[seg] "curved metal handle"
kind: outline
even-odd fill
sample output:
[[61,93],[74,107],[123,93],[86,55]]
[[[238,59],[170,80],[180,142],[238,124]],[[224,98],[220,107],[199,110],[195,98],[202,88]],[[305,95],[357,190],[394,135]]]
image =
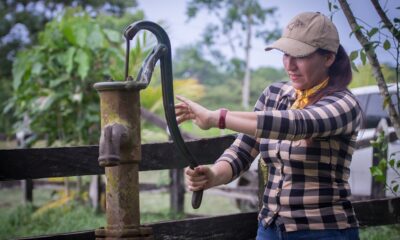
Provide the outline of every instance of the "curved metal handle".
[[[147,21],[140,21],[132,24],[127,27],[124,34],[127,42],[126,62],[125,69],[125,79],[127,80],[132,79],[128,76],[129,60],[129,43],[138,32],[143,29],[152,32],[157,38],[159,45],[155,47],[154,54],[150,53],[141,69],[139,73],[138,80],[140,81],[143,71],[146,75],[151,77],[151,73],[145,70],[147,69],[153,70],[158,58],[160,59],[161,77],[163,102],[164,106],[165,115],[170,133],[173,140],[179,150],[185,159],[189,162],[189,166],[193,169],[199,165],[195,157],[187,147],[184,142],[178,127],[176,119],[174,103],[173,84],[172,67],[171,48],[169,38],[167,34],[161,26],[153,22]],[[202,200],[203,190],[192,193],[192,207],[195,209],[199,208]],[[144,69],[142,68],[145,66],[149,66]],[[151,82],[149,78],[147,82]],[[158,46],[162,47],[157,48]],[[156,50],[161,49],[163,50]]]

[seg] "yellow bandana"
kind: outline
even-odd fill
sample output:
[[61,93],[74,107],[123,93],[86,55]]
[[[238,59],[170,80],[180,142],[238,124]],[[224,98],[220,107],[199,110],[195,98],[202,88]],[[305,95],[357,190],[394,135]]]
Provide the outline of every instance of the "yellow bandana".
[[304,90],[303,91],[295,89],[296,93],[296,99],[292,106],[291,105],[291,109],[301,109],[308,105],[309,100],[310,99],[308,98],[321,89],[322,89],[327,86],[329,78],[327,78],[321,83],[315,86],[310,89]]

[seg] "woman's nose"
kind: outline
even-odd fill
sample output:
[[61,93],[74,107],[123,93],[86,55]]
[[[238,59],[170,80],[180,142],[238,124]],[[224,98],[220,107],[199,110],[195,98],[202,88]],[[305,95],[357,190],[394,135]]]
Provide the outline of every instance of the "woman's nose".
[[284,58],[284,63],[286,67],[287,70],[293,70],[297,68],[296,60],[297,59],[291,56],[287,55]]

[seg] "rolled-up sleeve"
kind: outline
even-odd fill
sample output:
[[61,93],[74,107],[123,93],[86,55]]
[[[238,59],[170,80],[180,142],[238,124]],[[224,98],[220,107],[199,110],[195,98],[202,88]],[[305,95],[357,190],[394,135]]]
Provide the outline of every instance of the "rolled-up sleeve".
[[361,118],[361,110],[354,96],[346,92],[339,92],[323,98],[315,104],[309,106],[303,109],[293,110],[282,110],[260,111],[256,111],[257,115],[257,123],[256,138],[264,138],[286,140],[297,140],[318,137],[325,137],[329,136],[350,134],[357,130],[360,124]]
[[[224,152],[216,162],[225,161],[229,163],[232,169],[233,175],[232,180],[233,180],[240,176],[244,172],[249,169],[252,162],[259,153],[259,138],[252,136],[244,134],[239,134],[233,144],[228,148]],[[274,105],[274,100],[270,100],[277,95],[280,89],[277,87],[271,86],[265,89],[255,104],[254,111],[263,111],[266,107]],[[271,94],[273,96],[271,99]]]

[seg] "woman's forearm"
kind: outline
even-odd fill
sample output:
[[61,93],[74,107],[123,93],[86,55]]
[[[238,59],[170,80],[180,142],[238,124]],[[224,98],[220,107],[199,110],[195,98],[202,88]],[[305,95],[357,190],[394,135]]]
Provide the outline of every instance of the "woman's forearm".
[[227,161],[219,161],[212,166],[211,169],[213,172],[215,177],[213,180],[213,181],[209,187],[213,187],[229,183],[232,179],[233,175],[233,173],[232,169],[230,165]]
[[[257,126],[257,114],[254,112],[246,112],[232,111],[228,111],[226,116],[225,119],[225,124],[226,128],[234,131],[246,134],[253,136],[255,135]],[[218,127],[219,120],[220,116],[220,110],[217,110],[212,112],[210,122],[211,122],[213,127]]]

